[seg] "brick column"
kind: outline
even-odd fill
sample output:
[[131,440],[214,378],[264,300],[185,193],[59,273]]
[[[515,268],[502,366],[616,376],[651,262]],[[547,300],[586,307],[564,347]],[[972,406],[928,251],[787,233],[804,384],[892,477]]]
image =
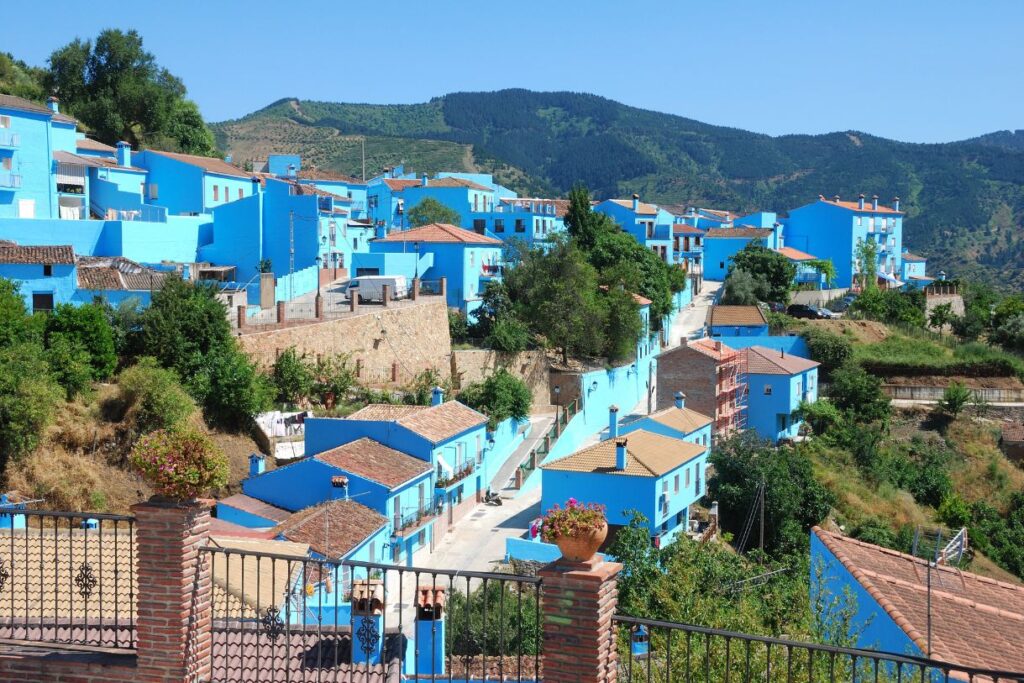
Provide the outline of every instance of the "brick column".
[[439,293],[441,297],[446,297],[447,293],[447,277],[441,277],[439,281]]
[[323,320],[324,316],[323,298],[319,293],[315,298],[315,316],[317,320]]
[[212,593],[209,560],[198,550],[209,542],[210,508],[208,503],[173,503],[151,500],[132,507],[136,517],[137,570],[138,591],[137,605],[137,656],[139,680],[148,683],[196,683],[209,680],[211,675],[212,619]]
[[412,282],[411,299],[414,301],[418,300],[419,293],[420,287],[420,278],[414,278]]
[[382,292],[383,306],[386,307],[390,306],[392,293],[391,290],[391,286],[385,283],[382,287]]
[[237,327],[240,329],[245,327],[247,319],[247,305],[239,305],[237,308]]
[[617,662],[616,638],[612,620],[617,604],[617,576],[622,568],[622,564],[595,559],[584,563],[570,563],[562,559],[546,566],[537,573],[543,580],[543,662],[545,683],[612,683],[616,682]]
[[280,324],[281,323],[285,322],[286,316],[286,303],[283,301],[278,301],[276,304],[276,322]]
[[350,311],[354,312],[358,311],[360,300],[358,288],[350,291]]

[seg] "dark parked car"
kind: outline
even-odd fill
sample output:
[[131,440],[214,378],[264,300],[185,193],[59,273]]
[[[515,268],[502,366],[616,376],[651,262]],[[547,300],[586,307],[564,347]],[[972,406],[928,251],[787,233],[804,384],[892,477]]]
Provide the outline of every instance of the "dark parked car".
[[784,304],[777,302],[768,302],[761,304],[767,307],[769,311],[776,313],[783,313],[787,310]]
[[836,312],[845,312],[856,299],[856,295],[847,295],[837,300],[832,303],[832,310]]
[[792,304],[787,309],[787,314],[793,317],[803,319],[823,319],[824,317],[818,309],[812,306],[800,304]]

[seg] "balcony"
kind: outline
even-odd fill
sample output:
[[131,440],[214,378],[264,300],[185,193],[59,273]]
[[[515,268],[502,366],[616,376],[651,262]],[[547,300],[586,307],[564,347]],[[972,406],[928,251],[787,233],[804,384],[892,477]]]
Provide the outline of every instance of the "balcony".
[[7,149],[14,149],[20,147],[20,135],[12,131],[4,129],[5,130],[0,130],[0,148]]
[[18,174],[0,172],[0,190],[16,190],[22,188],[22,176]]
[[435,484],[436,488],[447,488],[461,481],[474,472],[475,468],[475,464],[471,461],[469,461],[454,469],[451,475],[444,474],[438,477]]
[[435,508],[429,505],[425,504],[420,507],[404,514],[400,516],[396,514],[393,518],[393,524],[394,534],[399,537],[403,537],[411,535],[416,532],[427,523],[437,517],[437,512]]

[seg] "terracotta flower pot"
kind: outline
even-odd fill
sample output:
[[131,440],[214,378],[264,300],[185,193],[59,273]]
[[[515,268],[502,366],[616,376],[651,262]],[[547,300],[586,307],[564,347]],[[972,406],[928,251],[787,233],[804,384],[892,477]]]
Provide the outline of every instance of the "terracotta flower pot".
[[593,558],[598,549],[607,537],[608,529],[607,524],[603,524],[600,528],[592,531],[586,535],[556,538],[556,543],[562,554],[563,558],[571,562],[585,562]]

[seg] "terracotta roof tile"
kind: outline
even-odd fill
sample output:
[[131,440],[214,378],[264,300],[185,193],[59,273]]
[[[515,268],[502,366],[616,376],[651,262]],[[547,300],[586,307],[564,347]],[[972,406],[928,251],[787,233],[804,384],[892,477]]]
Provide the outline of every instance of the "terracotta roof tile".
[[5,109],[10,109],[48,115],[52,115],[53,120],[65,123],[77,123],[77,120],[72,117],[65,114],[58,113],[54,114],[48,106],[31,101],[17,96],[0,94],[0,108]]
[[740,351],[746,355],[747,374],[794,375],[818,367],[820,363],[790,353],[755,345]]
[[[656,205],[640,202],[637,213],[640,215],[653,215],[657,214],[658,207]],[[633,210],[633,204],[632,200],[620,199],[611,199],[609,201],[629,210]]]
[[701,413],[685,407],[681,409],[673,406],[651,414],[649,418],[663,425],[688,434],[712,423],[713,419]]
[[242,493],[239,493],[220,500],[218,502],[242,511],[270,520],[271,522],[280,523],[285,521],[293,514],[288,511]]
[[[651,300],[639,294],[635,293],[630,293],[635,302],[640,306],[649,306],[652,302]],[[605,292],[609,291],[608,285],[602,285],[598,287],[600,290]]]
[[485,424],[487,419],[484,415],[457,401],[448,401],[436,406],[395,406],[376,404],[369,405],[345,418],[351,420],[393,421],[434,443],[439,443],[475,427]]
[[723,238],[727,239],[732,238],[748,238],[767,237],[771,236],[773,232],[771,228],[761,228],[750,226],[738,226],[731,228],[711,228],[706,231],[705,235],[707,239]]
[[791,247],[781,247],[773,250],[793,261],[804,261],[813,260],[818,257],[815,256]]
[[341,173],[323,169],[312,168],[300,170],[296,176],[301,179],[317,181],[318,180],[332,182],[340,182],[352,185],[365,185],[365,182],[351,176]]
[[492,188],[488,187],[467,179],[458,177],[450,177],[449,176],[433,179],[428,179],[427,187],[456,188],[460,187],[482,191],[493,191]]
[[378,482],[393,489],[414,478],[430,471],[430,463],[394,449],[366,437],[357,440],[315,455],[317,460],[355,475]]
[[[591,473],[602,473],[622,476],[655,477],[663,475],[706,452],[705,447],[640,429],[629,433],[618,439],[609,439],[578,451],[570,455],[542,465],[542,469]],[[626,440],[627,458],[626,469],[616,470],[616,441]]]
[[154,150],[150,149],[146,152],[170,158],[202,169],[207,172],[216,174],[249,179],[254,175],[221,159],[210,157]]
[[1002,440],[1006,442],[1024,442],[1024,423],[1020,422],[1014,423],[1004,423],[1001,428],[1001,432]]
[[697,227],[686,224],[673,224],[673,234],[678,235],[690,235],[701,236],[705,235],[705,231]]
[[835,206],[849,210],[864,213],[889,214],[902,215],[903,212],[897,211],[890,207],[879,205],[877,209],[872,209],[871,201],[866,201],[863,209],[859,208],[859,202],[855,201],[836,201],[829,199],[819,198],[819,201]]
[[73,247],[69,245],[47,246],[0,245],[0,263],[7,264],[53,264],[68,265],[76,263]]
[[90,290],[116,290],[139,291],[161,288],[170,273],[149,268],[123,257],[80,257],[78,261],[77,279],[79,288]]
[[389,187],[394,192],[399,192],[408,187],[419,186],[422,182],[417,179],[384,179],[383,183]]
[[336,500],[308,508],[293,515],[287,520],[275,528],[278,534],[293,542],[307,544],[316,552],[332,560],[343,557],[388,523],[386,518],[375,511],[353,500]]
[[709,308],[708,321],[711,326],[763,326],[767,324],[767,319],[759,306],[734,305],[716,305]]
[[[708,338],[704,338],[690,341],[685,348],[693,350],[720,361],[732,359],[736,355],[737,351],[719,341]],[[678,349],[685,347],[675,347]],[[673,349],[670,353],[677,349]]]
[[82,150],[98,151],[105,152],[114,153],[116,152],[116,148],[93,139],[86,137],[84,138],[76,139],[76,148]]
[[[1003,582],[941,565],[931,571],[931,603],[932,657],[959,665],[1019,672],[1024,671],[1024,586]],[[924,652],[927,648],[928,610],[928,561],[829,532],[816,527],[812,531],[879,605]]]
[[435,223],[402,231],[393,231],[383,238],[376,239],[375,242],[416,242],[439,243],[491,244],[502,245],[501,240],[490,237],[449,224]]
[[901,257],[903,261],[910,262],[925,262],[928,260],[924,257],[913,254],[909,252],[904,252]]

